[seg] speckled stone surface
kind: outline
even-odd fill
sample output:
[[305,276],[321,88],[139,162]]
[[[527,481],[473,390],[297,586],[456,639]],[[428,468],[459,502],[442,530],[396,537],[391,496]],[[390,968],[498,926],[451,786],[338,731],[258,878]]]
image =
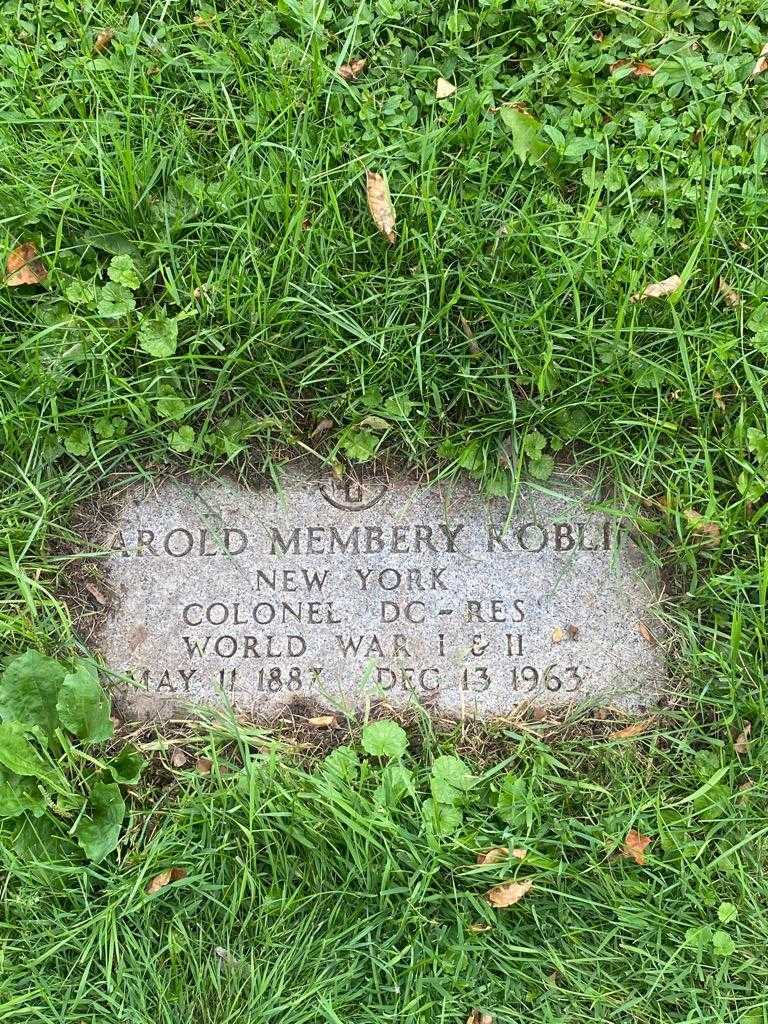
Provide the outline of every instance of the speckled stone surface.
[[524,490],[514,504],[484,501],[470,481],[426,487],[402,476],[339,482],[314,464],[286,468],[279,493],[270,487],[250,490],[225,479],[197,484],[172,480],[126,492],[88,542],[88,550],[105,552],[100,564],[109,607],[101,612],[95,641],[109,668],[132,678],[137,689],[121,688],[123,710],[133,717],[160,716],[198,702],[230,702],[249,715],[267,717],[298,694],[335,709],[352,709],[379,697],[396,706],[415,699],[442,713],[489,716],[513,714],[524,703],[543,706],[581,700],[636,710],[655,704],[666,684],[661,625],[658,619],[659,582],[643,554],[607,507],[596,506],[591,486],[572,471],[545,488]]

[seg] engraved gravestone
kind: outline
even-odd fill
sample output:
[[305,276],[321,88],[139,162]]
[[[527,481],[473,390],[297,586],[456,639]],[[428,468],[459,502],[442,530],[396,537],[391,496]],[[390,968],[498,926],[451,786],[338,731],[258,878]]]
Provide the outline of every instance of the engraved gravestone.
[[580,700],[637,709],[657,700],[666,676],[655,609],[659,599],[658,578],[617,517],[595,505],[592,485],[571,472],[546,488],[524,488],[514,503],[484,500],[469,481],[427,486],[402,476],[339,480],[315,465],[298,464],[285,470],[280,487],[249,488],[224,478],[196,484],[171,479],[125,492],[89,549],[99,551],[108,608],[99,612],[95,641],[110,669],[132,680],[136,689],[122,689],[128,712],[135,716],[165,715],[180,705],[227,700],[253,716],[267,715],[299,694],[333,708],[352,709],[379,697],[397,705],[416,699],[441,712],[504,716],[526,703],[540,706]]

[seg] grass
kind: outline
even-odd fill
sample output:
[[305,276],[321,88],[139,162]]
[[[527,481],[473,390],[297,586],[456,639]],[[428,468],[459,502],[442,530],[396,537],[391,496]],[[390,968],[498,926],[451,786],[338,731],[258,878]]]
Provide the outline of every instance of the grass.
[[[758,0],[636,4],[380,2],[193,5],[58,2],[52,6],[0,3],[0,253],[34,240],[49,273],[42,287],[0,287],[0,646],[6,655],[34,647],[64,658],[83,651],[56,592],[72,505],[112,478],[147,474],[158,468],[279,472],[280,461],[311,448],[330,461],[388,456],[470,473],[491,490],[507,492],[533,468],[530,445],[590,462],[614,486],[617,505],[651,541],[671,581],[667,610],[678,636],[671,668],[692,694],[687,705],[630,744],[589,736],[549,741],[509,730],[455,834],[435,839],[421,821],[431,757],[460,739],[427,737],[411,758],[420,796],[383,812],[372,797],[380,765],[368,761],[361,779],[336,786],[286,753],[259,756],[238,780],[261,742],[241,736],[219,751],[238,771],[204,780],[183,771],[168,790],[148,783],[136,793],[120,857],[93,867],[63,859],[47,867],[38,848],[0,836],[5,866],[0,954],[0,1021],[103,1021],[372,1018],[463,1021],[474,1005],[505,1021],[765,1021],[765,684],[768,292],[766,74],[750,76],[768,33],[768,13]],[[491,914],[480,897],[505,872],[467,868],[481,844],[530,848],[516,872],[536,886],[518,906]],[[398,241],[389,247],[365,209],[365,168],[387,174],[397,214]],[[494,811],[493,783],[509,770],[524,780],[526,821],[505,824]],[[612,855],[633,826],[654,838],[645,868]],[[187,866],[189,877],[150,899],[144,882],[171,863]],[[676,272],[684,283],[671,299],[631,302],[634,293]],[[356,83],[342,82],[334,68],[361,54],[369,63]],[[139,284],[110,282],[109,266],[128,255]],[[458,85],[454,97],[434,99],[438,75]],[[741,297],[736,307],[723,300],[720,277]],[[93,41],[107,27],[116,35],[99,54]],[[481,917],[494,929],[474,935],[466,926]],[[721,904],[734,903],[737,919],[720,922]],[[631,73],[640,59],[656,70],[652,78]],[[387,426],[374,432],[363,421],[373,413]],[[733,744],[751,726],[747,750]]]

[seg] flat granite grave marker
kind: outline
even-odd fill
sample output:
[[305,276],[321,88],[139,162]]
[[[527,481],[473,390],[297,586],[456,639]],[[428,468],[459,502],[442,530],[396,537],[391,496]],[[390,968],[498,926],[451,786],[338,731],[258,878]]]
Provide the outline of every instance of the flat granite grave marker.
[[104,551],[100,567],[109,608],[100,611],[93,639],[110,669],[133,678],[137,689],[120,689],[124,712],[133,717],[164,716],[184,705],[227,700],[252,716],[266,716],[298,694],[346,711],[379,697],[397,706],[415,698],[439,712],[488,716],[511,714],[523,704],[542,706],[580,700],[637,710],[657,701],[666,681],[658,607],[660,583],[642,553],[614,515],[594,509],[594,485],[570,471],[546,488],[525,487],[514,503],[480,498],[475,484],[465,481],[426,486],[404,476],[340,480],[313,464],[299,463],[286,468],[279,492],[267,485],[252,490],[227,479],[194,483],[171,479],[126,491],[88,539],[92,550]]

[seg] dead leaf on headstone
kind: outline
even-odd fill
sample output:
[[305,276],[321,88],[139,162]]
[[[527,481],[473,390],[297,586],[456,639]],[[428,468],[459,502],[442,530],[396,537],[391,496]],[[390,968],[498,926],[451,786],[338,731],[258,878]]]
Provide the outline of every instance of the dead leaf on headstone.
[[180,867],[173,867],[165,870],[153,877],[146,887],[146,892],[151,895],[155,894],[170,883],[184,879],[188,873],[186,868]]
[[578,639],[580,631],[578,626],[572,624],[566,625],[566,631],[570,640],[574,640]]
[[637,864],[641,866],[645,864],[645,850],[652,841],[650,837],[645,836],[636,830],[633,829],[628,832],[626,837],[622,846],[622,856],[633,859]]
[[348,82],[356,80],[365,69],[368,60],[360,58],[341,65],[338,69],[338,73],[341,78]]
[[466,1024],[493,1024],[494,1019],[492,1015],[473,1007],[467,1019]]
[[519,902],[532,887],[533,883],[529,879],[521,882],[511,881],[495,886],[488,891],[486,898],[490,905],[496,908],[505,908],[513,905]]
[[635,723],[619,730],[610,733],[608,738],[611,740],[624,740],[633,738],[646,732],[655,722],[656,718],[651,718]]
[[768,70],[768,42],[763,47],[756,63],[751,73],[751,77],[755,77],[764,73]]
[[449,97],[455,93],[457,89],[456,85],[445,79],[446,78],[438,77],[436,84],[436,92],[435,90],[436,99],[441,100]]
[[734,743],[734,749],[737,754],[746,754],[749,750],[749,739],[751,732],[751,723],[747,723],[744,729]]
[[649,298],[663,298],[671,295],[678,290],[682,283],[682,279],[679,275],[675,274],[661,281],[648,284],[643,291],[632,295],[630,301],[636,303]]
[[731,307],[737,307],[741,302],[741,297],[728,283],[721,275],[718,280],[718,290],[727,305]]
[[197,773],[205,775],[210,774],[213,766],[213,761],[205,756],[197,757],[196,766]]
[[558,644],[562,642],[566,637],[566,631],[560,627],[556,627],[553,631],[552,636],[552,643]]
[[23,242],[11,252],[7,258],[6,267],[6,285],[10,287],[41,284],[47,277],[49,273],[39,258],[39,252],[34,242]]
[[326,715],[324,716],[318,716],[307,719],[307,723],[317,728],[335,728],[337,724],[337,718],[333,715]]
[[396,240],[395,223],[396,217],[386,176],[370,171],[366,171],[366,186],[368,206],[372,217],[378,229],[392,245]]
[[652,77],[655,73],[655,69],[646,63],[641,61],[633,61],[629,59],[622,59],[612,63],[609,67],[610,74],[613,74],[625,67],[631,66],[633,76],[640,77]]
[[98,54],[104,52],[110,45],[115,37],[115,30],[108,28],[99,33],[94,41],[93,52]]
[[170,761],[173,768],[182,768],[189,761],[186,752],[180,747],[174,747],[171,752]]
[[683,514],[690,525],[692,531],[698,538],[704,547],[716,547],[720,545],[721,533],[719,525],[713,522],[705,520],[699,513],[692,509],[687,509]]

